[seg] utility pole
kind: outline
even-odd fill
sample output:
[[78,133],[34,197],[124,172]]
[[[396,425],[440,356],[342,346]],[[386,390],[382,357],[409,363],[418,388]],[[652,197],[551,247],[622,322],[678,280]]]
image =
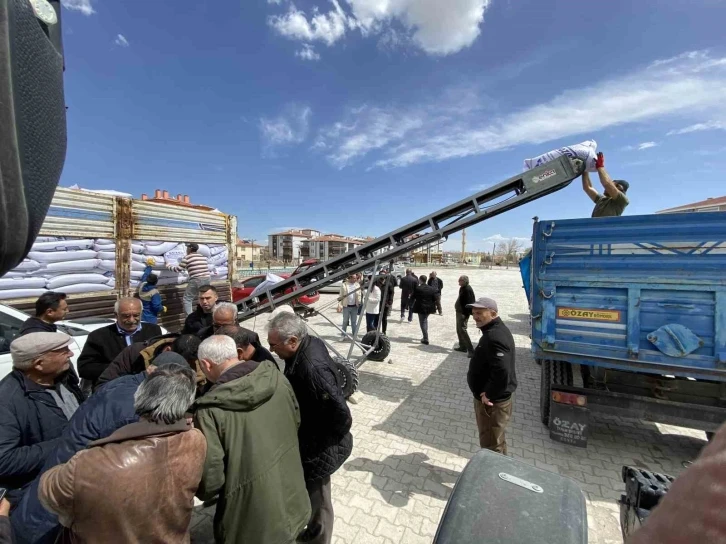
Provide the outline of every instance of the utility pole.
[[462,263],[466,263],[466,229],[462,229],[462,238],[461,255],[461,259]]

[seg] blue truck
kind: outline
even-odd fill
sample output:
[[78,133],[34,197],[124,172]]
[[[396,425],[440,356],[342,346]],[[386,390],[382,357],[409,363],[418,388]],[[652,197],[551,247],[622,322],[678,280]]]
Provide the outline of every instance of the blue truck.
[[555,401],[586,407],[589,412],[599,411],[714,432],[726,419],[726,213],[714,212],[564,220],[535,220],[532,252],[520,264],[530,303],[532,352],[541,369],[541,419],[551,428],[551,409]]

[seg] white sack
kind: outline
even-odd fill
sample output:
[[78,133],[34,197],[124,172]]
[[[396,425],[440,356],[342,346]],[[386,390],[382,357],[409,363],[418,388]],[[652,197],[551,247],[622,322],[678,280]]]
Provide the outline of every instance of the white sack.
[[80,293],[85,293],[107,291],[111,291],[114,289],[108,285],[89,283],[82,283],[68,286],[63,288],[63,292],[67,294]]
[[52,236],[38,236],[35,240],[34,242],[36,243],[49,242],[53,242],[59,240],[60,238]]
[[116,243],[114,239],[105,239],[97,238],[96,240],[95,238],[95,243],[103,245],[114,244]]
[[146,249],[144,245],[145,244],[140,243],[132,242],[131,246],[133,254],[134,253],[142,254],[145,250]]
[[250,297],[255,297],[265,293],[265,291],[274,285],[280,282],[284,281],[284,278],[271,273],[267,273],[265,280],[258,285],[253,291],[250,295]]
[[166,252],[163,256],[167,264],[171,264],[176,265],[186,254],[186,248],[185,244],[177,244],[175,248]]
[[50,275],[74,272],[83,272],[92,270],[98,267],[100,262],[98,259],[84,259],[75,261],[48,263],[39,273],[46,275]]
[[155,262],[152,266],[152,268],[157,268],[161,269],[165,268],[166,261],[165,261],[164,257],[160,256],[159,256],[132,254],[132,260],[144,264],[146,267],[146,262],[148,258],[153,258]]
[[166,253],[176,248],[179,244],[175,242],[171,242],[149,243],[148,241],[145,245],[145,249],[144,254],[152,256],[162,256]]
[[40,263],[53,263],[89,259],[95,259],[97,255],[97,252],[92,250],[77,250],[73,251],[41,252],[31,251],[28,255],[29,258]]
[[37,298],[47,291],[44,289],[18,289],[16,290],[4,290],[0,291],[0,300],[5,300],[19,298]]
[[198,252],[206,257],[210,257],[211,254],[209,246],[208,246],[204,244],[198,244],[199,247]]
[[30,289],[45,288],[47,280],[44,278],[10,278],[4,277],[0,279],[0,290],[11,290]]
[[563,155],[573,158],[579,158],[586,161],[586,170],[589,172],[595,172],[596,153],[597,145],[596,140],[590,140],[574,145],[560,148],[531,159],[525,159],[524,166],[525,171],[532,169],[545,163],[554,160]]
[[31,251],[74,251],[88,249],[92,248],[94,242],[90,239],[72,239],[70,240],[62,240],[43,242],[36,241],[32,246]]
[[25,273],[21,271],[20,272],[16,271],[10,271],[5,273],[2,277],[7,279],[22,278],[28,277],[29,276]]
[[109,279],[108,277],[97,273],[81,273],[79,274],[66,274],[57,276],[48,281],[47,288],[51,290],[55,290],[66,286],[78,284],[106,284]]
[[116,248],[116,244],[112,242],[113,243],[101,243],[97,242],[93,244],[93,248],[95,251],[102,252],[113,252],[115,253]]
[[40,263],[38,261],[26,258],[17,266],[13,270],[17,272],[23,271],[25,272],[29,272],[37,270],[41,267]]
[[226,245],[222,244],[215,244],[209,246],[210,251],[210,255],[213,256],[218,254],[227,249]]
[[97,267],[102,270],[111,272],[115,272],[116,268],[116,261],[112,259],[108,259],[104,260],[99,260],[98,263]]
[[228,252],[225,247],[224,250],[217,254],[209,258],[210,263],[216,266],[220,266],[228,261]]
[[116,255],[115,251],[100,251],[98,252],[97,253],[97,258],[103,260],[110,260],[115,261],[116,257]]

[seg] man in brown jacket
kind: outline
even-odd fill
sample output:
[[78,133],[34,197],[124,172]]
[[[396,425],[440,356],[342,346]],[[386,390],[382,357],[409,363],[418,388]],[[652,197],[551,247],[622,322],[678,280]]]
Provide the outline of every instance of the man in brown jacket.
[[192,513],[194,495],[201,479],[206,452],[206,441],[201,432],[193,427],[185,415],[195,397],[195,374],[189,367],[174,363],[159,365],[139,387],[134,397],[134,407],[141,420],[121,428],[108,437],[91,443],[88,448],[74,455],[69,462],[53,467],[41,477],[39,497],[44,507],[58,516],[61,524],[71,533],[72,541],[82,543],[99,543],[190,542],[189,525]]

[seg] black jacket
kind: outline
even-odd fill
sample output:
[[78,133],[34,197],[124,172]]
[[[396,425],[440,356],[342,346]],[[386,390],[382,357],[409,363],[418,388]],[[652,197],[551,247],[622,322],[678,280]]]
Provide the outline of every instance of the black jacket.
[[198,334],[203,329],[207,327],[211,327],[213,323],[213,315],[211,311],[209,313],[205,313],[201,307],[202,306],[197,306],[196,310],[187,316],[182,330],[182,334]]
[[428,285],[435,288],[439,293],[442,291],[443,287],[443,281],[438,277],[434,278],[429,278],[427,284]]
[[436,298],[439,293],[435,288],[427,285],[418,285],[413,294],[413,312],[419,314],[432,314],[436,312]]
[[[251,343],[256,350],[255,354],[251,360],[254,361],[261,362],[265,360],[268,360],[277,364],[271,353],[267,349],[263,347],[257,333],[244,327],[240,327],[241,330],[249,334],[252,338]],[[214,327],[211,325],[202,329],[197,334],[202,341],[205,340],[214,334]]]
[[39,332],[57,332],[57,327],[55,324],[47,323],[36,317],[29,317],[21,326],[19,333],[19,337],[30,333]]
[[413,275],[405,275],[400,281],[401,295],[402,299],[410,298],[418,284],[418,279]]
[[[46,459],[57,443],[59,438],[68,424],[66,417],[46,389],[30,380],[20,370],[14,370],[0,381],[0,487],[8,488],[7,499],[16,505],[22,494],[21,489],[29,484],[38,474]],[[67,371],[58,378],[57,383],[63,384],[76,398],[80,405],[85,399],[74,372]]]
[[[124,336],[118,332],[117,324],[113,323],[108,326],[96,330],[90,333],[77,363],[79,375],[83,378],[91,381],[94,387],[100,376],[109,365],[127,346]],[[142,342],[162,334],[161,328],[157,324],[142,323],[142,328],[132,338],[132,343]]]
[[517,382],[515,368],[515,344],[511,333],[498,316],[491,322],[480,329],[482,334],[473,356],[470,360],[467,376],[467,382],[474,397],[480,400],[480,395],[483,391],[491,402],[502,402],[510,398],[517,388]]
[[472,316],[472,308],[468,308],[467,305],[476,302],[475,295],[471,286],[467,283],[466,285],[460,287],[459,291],[459,295],[455,304],[456,311],[466,316]]
[[159,337],[155,337],[142,342],[136,342],[125,348],[118,354],[102,373],[96,383],[96,388],[121,376],[140,373],[145,371],[148,365],[153,359],[164,347],[173,343],[179,335],[177,334],[169,334]]
[[301,424],[298,432],[301,456],[306,482],[312,483],[331,475],[342,465],[352,452],[353,440],[350,430],[352,423],[352,416],[342,392],[339,375],[325,345],[320,339],[308,336],[301,343],[295,355],[286,361],[285,374],[291,385],[299,404],[301,416]]

